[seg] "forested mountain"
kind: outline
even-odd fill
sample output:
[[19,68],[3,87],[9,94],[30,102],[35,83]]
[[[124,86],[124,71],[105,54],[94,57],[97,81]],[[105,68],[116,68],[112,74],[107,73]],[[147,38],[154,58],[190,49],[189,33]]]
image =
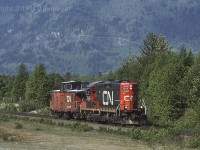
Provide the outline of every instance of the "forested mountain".
[[200,1],[196,0],[170,0],[166,1],[152,0],[58,0],[22,0],[18,1],[14,0],[0,0],[0,73],[16,73],[20,63],[24,63],[30,72],[36,64],[44,63],[48,72],[56,71],[63,73],[70,72],[74,74],[96,74],[100,72],[105,72],[119,68],[122,61],[131,55],[139,55],[139,48],[148,33],[152,32],[167,38],[169,42],[173,45],[176,51],[182,44],[196,52],[200,46],[198,44],[200,40],[199,36],[200,32],[199,20],[200,6]]

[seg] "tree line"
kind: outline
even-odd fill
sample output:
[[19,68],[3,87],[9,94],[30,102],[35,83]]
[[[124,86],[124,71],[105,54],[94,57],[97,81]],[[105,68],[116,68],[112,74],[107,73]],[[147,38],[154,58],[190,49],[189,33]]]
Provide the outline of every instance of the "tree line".
[[147,112],[149,117],[149,121],[154,124],[165,125],[170,125],[175,122],[177,124],[188,128],[191,127],[199,122],[200,114],[200,91],[200,53],[194,55],[191,50],[187,50],[184,46],[178,51],[174,51],[172,46],[167,42],[166,38],[152,33],[147,35],[147,36],[143,44],[140,48],[141,56],[132,56],[125,60],[120,68],[115,71],[111,71],[103,76],[100,72],[98,76],[72,76],[69,72],[64,75],[57,73],[47,73],[44,64],[37,65],[31,74],[28,73],[24,64],[19,65],[18,75],[12,76],[1,75],[0,80],[0,100],[5,101],[19,103],[21,111],[29,111],[45,107],[49,105],[50,96],[49,91],[59,89],[61,81],[76,80],[86,81],[105,80],[123,80],[134,81],[138,83],[140,88],[139,95],[139,99],[144,99],[148,108]]
[[61,82],[66,81],[72,80],[79,81],[84,81],[91,82],[97,80],[102,77],[101,73],[100,72],[98,76],[85,76],[73,75],[69,72],[63,75],[59,73],[54,72],[52,73],[47,73],[45,66],[42,64],[36,65],[35,68],[32,73],[28,72],[26,67],[23,63],[19,66],[17,75],[13,76],[7,75],[0,75],[0,101],[5,103],[8,104],[13,104],[15,103],[19,105],[20,112],[21,111],[30,111],[43,108],[49,106],[50,100],[50,91],[53,90],[60,89],[60,86]]
[[139,84],[140,88],[139,95],[140,99],[144,99],[146,103],[148,111],[148,116],[151,123],[166,126],[174,124],[179,125],[185,128],[192,128],[194,125],[197,126],[200,119],[200,91],[200,51],[198,54],[194,55],[191,50],[187,50],[183,45],[179,51],[174,51],[172,46],[168,43],[165,37],[160,36],[150,33],[144,41],[143,46],[140,47],[141,56],[137,57],[133,56],[128,59],[123,63],[121,68],[116,71],[115,73],[111,72],[110,74],[110,78],[115,79],[121,79],[126,80],[135,81]]
[[36,66],[34,70],[31,74],[28,73],[25,65],[21,64],[19,67],[18,74],[15,76],[8,76],[2,75],[0,78],[0,92],[1,90],[0,96],[1,100],[5,102],[6,103],[19,103],[21,111],[28,111],[33,110],[44,107],[48,105],[49,95],[48,91],[52,90],[54,88],[59,88],[59,84],[62,80],[62,79],[61,75],[57,73],[53,73],[47,74],[46,71],[45,66],[42,64]]

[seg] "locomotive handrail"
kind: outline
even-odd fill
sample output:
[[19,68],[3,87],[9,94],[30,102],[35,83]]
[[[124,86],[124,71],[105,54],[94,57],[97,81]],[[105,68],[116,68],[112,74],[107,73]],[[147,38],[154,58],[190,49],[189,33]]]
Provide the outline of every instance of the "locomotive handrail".
[[121,103],[125,101],[126,100],[120,100],[120,102],[116,109],[116,116],[117,114],[117,110],[119,110],[119,117],[120,115],[120,107]]
[[147,113],[147,109],[144,99],[141,100],[142,104],[143,108],[144,106],[145,116]]

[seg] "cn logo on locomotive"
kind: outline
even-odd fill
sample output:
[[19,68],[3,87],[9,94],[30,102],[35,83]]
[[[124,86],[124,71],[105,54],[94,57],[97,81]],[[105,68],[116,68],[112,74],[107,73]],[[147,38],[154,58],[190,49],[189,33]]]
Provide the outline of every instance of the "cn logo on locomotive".
[[109,105],[109,102],[112,106],[114,101],[113,98],[113,90],[112,92],[108,91],[103,91],[102,93],[103,101],[103,105]]

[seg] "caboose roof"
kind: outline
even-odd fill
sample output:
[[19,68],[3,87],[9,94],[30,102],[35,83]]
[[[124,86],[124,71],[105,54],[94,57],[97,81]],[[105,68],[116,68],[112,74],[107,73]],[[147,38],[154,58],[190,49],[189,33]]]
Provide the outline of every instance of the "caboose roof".
[[65,82],[61,82],[64,83],[75,83],[77,81],[67,81]]
[[55,92],[60,92],[60,90],[52,90],[48,92],[52,93]]

